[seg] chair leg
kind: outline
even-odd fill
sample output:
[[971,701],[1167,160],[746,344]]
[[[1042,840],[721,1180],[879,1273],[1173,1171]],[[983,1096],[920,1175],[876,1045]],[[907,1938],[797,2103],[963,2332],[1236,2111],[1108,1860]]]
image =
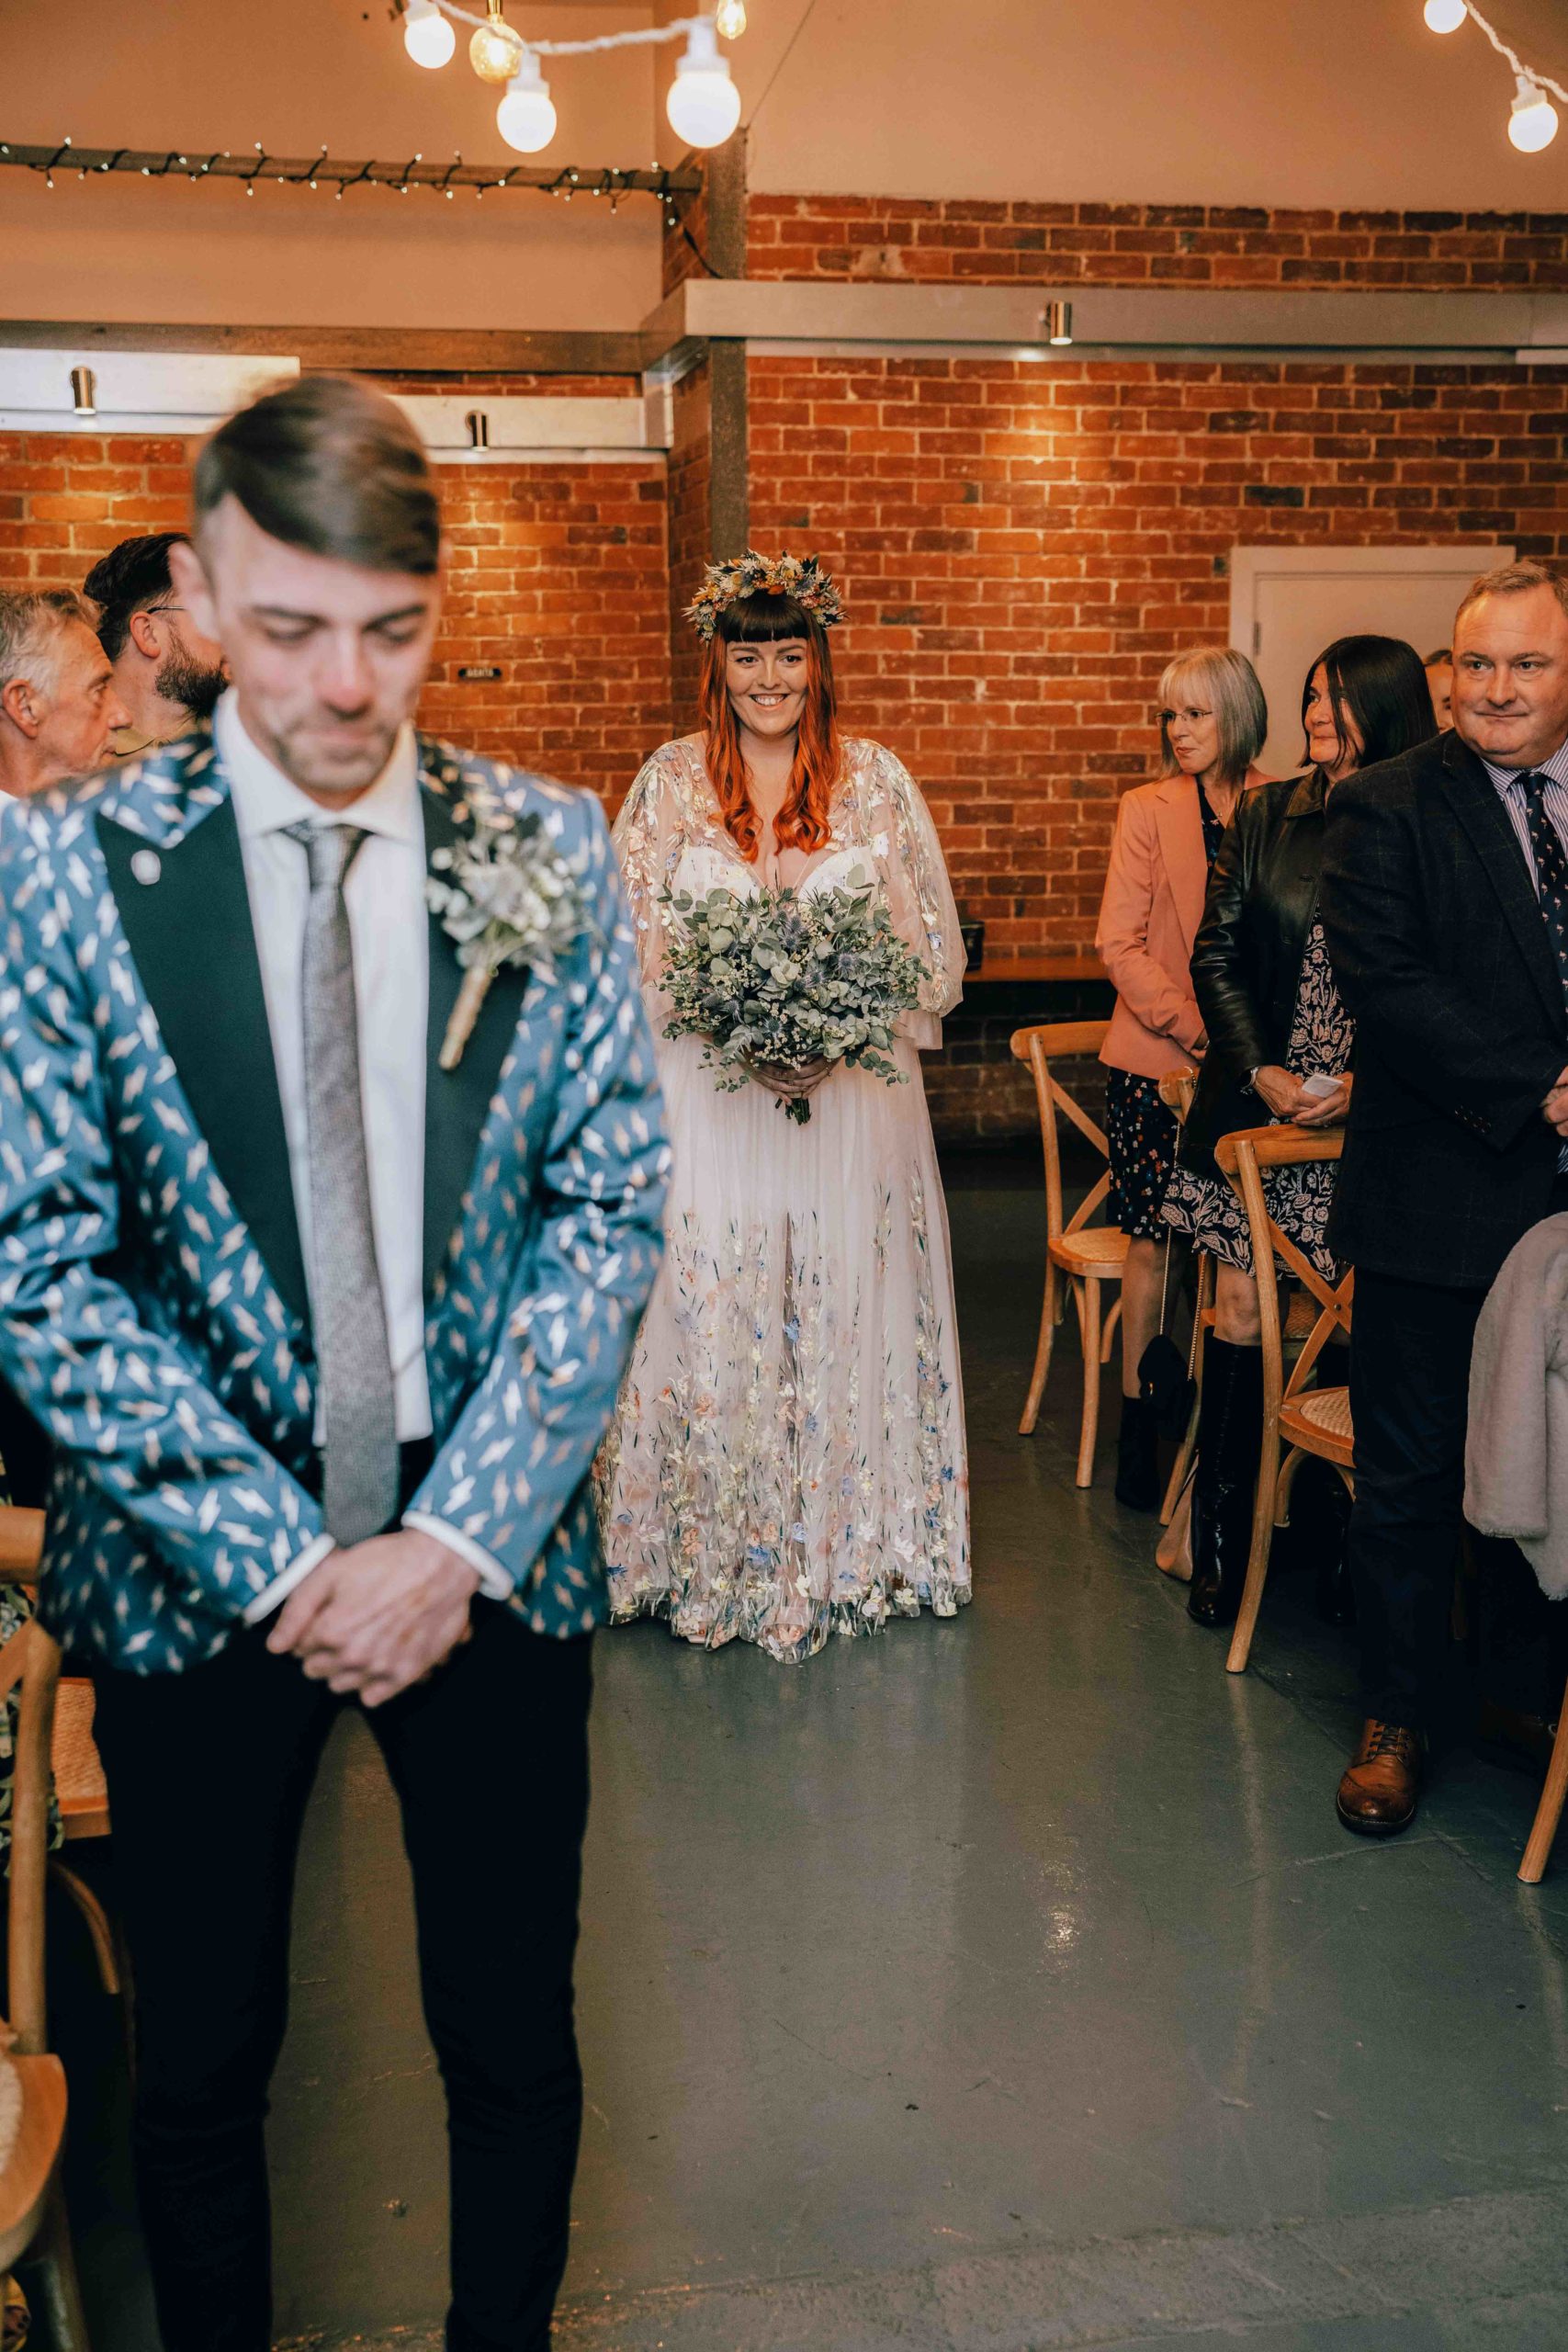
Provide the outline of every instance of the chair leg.
[[1537,1885],[1543,1877],[1568,1793],[1568,1694],[1564,1697],[1544,1787],[1517,1876],[1523,1883]]
[[1020,1435],[1032,1434],[1036,1425],[1040,1406],[1051,1366],[1055,1328],[1062,1313],[1058,1295],[1058,1271],[1055,1261],[1048,1258],[1047,1261],[1042,1314],[1034,1363],[1025,1407],[1020,1425]]
[[91,2352],[62,2184],[57,2177],[51,2188],[42,2227],[20,2267],[35,2275],[39,2305],[45,2317],[52,2352]]
[[1101,1312],[1100,1283],[1089,1279],[1082,1283],[1083,1353],[1084,1395],[1076,1483],[1082,1489],[1093,1484],[1095,1453],[1098,1431],[1101,1359]]
[[1122,1300],[1120,1291],[1105,1320],[1100,1359],[1102,1364],[1108,1364],[1111,1361],[1114,1343],[1122,1317]]
[[1192,1407],[1166,1490],[1160,1514],[1160,1524],[1169,1526],[1190,1472],[1195,1453],[1201,1399],[1201,1354],[1195,1351],[1195,1386]]
[[1190,1583],[1192,1574],[1191,1527],[1192,1486],[1190,1478],[1170,1510],[1170,1515],[1156,1551],[1156,1566],[1161,1572],[1182,1583]]
[[1306,1455],[1301,1449],[1293,1449],[1281,1467],[1276,1485],[1273,1524],[1278,1528],[1288,1527],[1292,1495],[1296,1474]]
[[1226,1672],[1238,1675],[1247,1669],[1268,1571],[1280,1470],[1277,1445],[1266,1439],[1259,1467],[1247,1569],[1241,1603],[1226,1660]]
[[104,1992],[111,1996],[119,1995],[121,1988],[114,1930],[102,1904],[79,1875],[59,1858],[52,1858],[50,1864],[51,1874],[61,1883],[81,1913],[89,1929]]

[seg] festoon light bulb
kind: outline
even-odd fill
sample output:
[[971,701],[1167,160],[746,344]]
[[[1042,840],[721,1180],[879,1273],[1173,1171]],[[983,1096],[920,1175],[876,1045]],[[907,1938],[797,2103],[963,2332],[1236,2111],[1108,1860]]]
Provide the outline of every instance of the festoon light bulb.
[[557,133],[558,117],[536,52],[525,47],[518,68],[497,108],[496,120],[501,138],[513,149],[528,154],[547,148]]
[[740,114],[740,96],[731,78],[728,62],[718,55],[714,23],[700,17],[692,23],[687,48],[678,64],[667,101],[667,117],[673,130],[693,149],[721,145],[736,129]]
[[737,40],[745,33],[748,20],[745,0],[718,0],[715,17],[716,30],[723,39]]
[[509,83],[519,69],[524,52],[521,40],[504,21],[502,0],[487,0],[488,22],[475,30],[469,43],[469,62],[479,78],[493,85]]
[[1517,78],[1517,87],[1510,116],[1508,136],[1517,149],[1527,153],[1538,153],[1549,145],[1557,133],[1559,116],[1542,89],[1521,74]]
[[436,69],[449,62],[456,50],[456,34],[453,25],[435,5],[435,0],[408,0],[403,33],[404,48],[412,60],[424,68]]
[[1466,21],[1468,15],[1465,0],[1425,0],[1424,17],[1427,28],[1437,34],[1448,34],[1461,28]]

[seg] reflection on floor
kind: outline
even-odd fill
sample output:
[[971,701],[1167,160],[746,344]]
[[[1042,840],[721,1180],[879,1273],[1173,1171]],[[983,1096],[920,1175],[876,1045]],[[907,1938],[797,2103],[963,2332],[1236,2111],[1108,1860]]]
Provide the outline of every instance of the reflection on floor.
[[[1567,2341],[1568,1850],[1537,1893],[1513,1880],[1535,1795],[1529,1782],[1463,1754],[1447,1763],[1414,1834],[1384,1849],[1346,1838],[1331,1807],[1353,1710],[1347,1636],[1325,1631],[1286,1576],[1269,1591],[1251,1674],[1236,1681],[1151,1565],[1151,1523],[1119,1511],[1103,1483],[1082,1496],[1071,1485],[1077,1357],[1069,1340],[1035,1439],[1013,1434],[1032,1347],[1040,1223],[1025,1170],[978,1160],[953,1170],[974,1480],[977,1602],[958,1623],[919,1623],[786,1670],[749,1651],[694,1656],[647,1625],[602,1641],[581,2008],[590,2097],[562,2352],[1041,2352],[1048,2346],[1150,2352],[1532,2352]],[[294,2016],[273,2121],[280,2332],[425,2352],[440,2321],[443,2171],[438,2090],[417,2017],[397,1825],[368,1741],[344,1724],[316,1798],[298,1917]],[[62,2033],[73,2071],[75,2197],[99,2352],[156,2352],[126,2204],[122,2110],[108,2007],[89,1994],[73,1926],[59,1923]],[[507,1870],[528,1870],[529,1825],[549,1791],[520,1789]]]

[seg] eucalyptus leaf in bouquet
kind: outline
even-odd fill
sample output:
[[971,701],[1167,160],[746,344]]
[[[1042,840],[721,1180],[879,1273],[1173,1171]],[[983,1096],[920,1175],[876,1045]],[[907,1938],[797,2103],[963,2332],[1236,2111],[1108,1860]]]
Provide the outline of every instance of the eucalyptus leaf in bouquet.
[[[740,894],[718,888],[701,897],[666,892],[661,902],[669,910],[662,987],[671,1007],[666,1037],[696,1036],[720,1091],[739,1091],[759,1064],[797,1070],[821,1061],[863,1069],[891,1084],[907,1082],[891,1053],[899,1015],[917,1007],[929,969],[897,934],[885,899],[870,879],[854,873],[842,887],[800,895],[789,888]],[[810,1120],[808,1099],[781,1100],[781,1105],[797,1124]]]

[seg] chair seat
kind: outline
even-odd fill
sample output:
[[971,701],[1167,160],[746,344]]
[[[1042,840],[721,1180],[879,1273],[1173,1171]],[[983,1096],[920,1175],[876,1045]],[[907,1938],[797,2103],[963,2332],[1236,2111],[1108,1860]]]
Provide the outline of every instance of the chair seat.
[[110,1824],[106,1777],[92,1733],[96,1702],[92,1682],[85,1678],[62,1678],[58,1686],[52,1747],[52,1765],[62,1828],[67,1839],[107,1835]]
[[1129,1237],[1116,1227],[1089,1227],[1061,1236],[1048,1244],[1051,1257],[1068,1271],[1090,1280],[1112,1280],[1121,1277],[1129,1247]]
[[1280,1433],[1285,1442],[1349,1467],[1352,1460],[1352,1429],[1348,1389],[1341,1386],[1305,1389],[1281,1405],[1280,1419]]
[[0,2168],[0,2270],[8,2271],[34,2242],[44,2219],[45,2204],[62,2149],[67,2108],[66,2084],[60,2060],[52,2054],[13,2055],[4,2060],[17,2108],[4,2162]]

